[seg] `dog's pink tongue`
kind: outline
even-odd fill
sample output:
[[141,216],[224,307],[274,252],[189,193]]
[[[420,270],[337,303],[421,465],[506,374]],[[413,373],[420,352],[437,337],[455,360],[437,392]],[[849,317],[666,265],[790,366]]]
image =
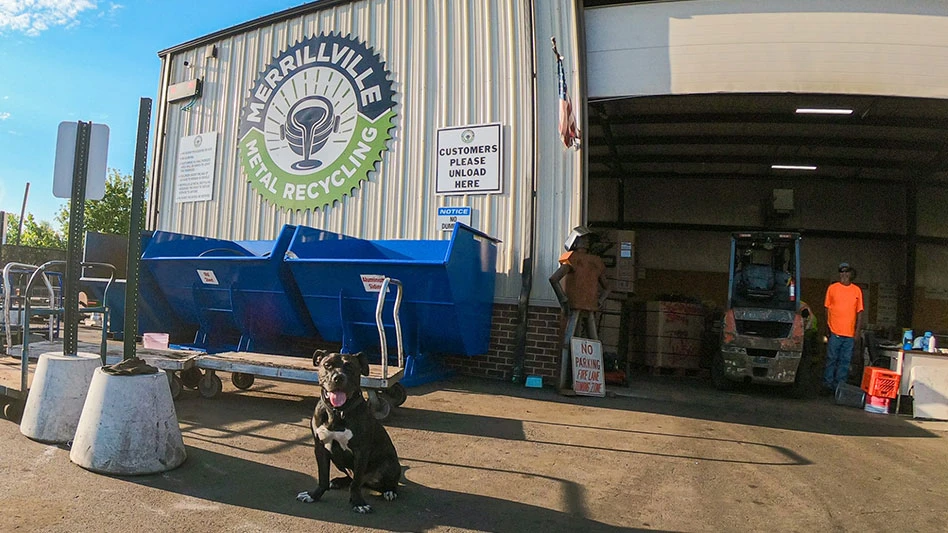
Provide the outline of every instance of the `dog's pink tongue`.
[[343,392],[327,392],[327,395],[330,402],[334,407],[339,407],[346,403],[347,395]]

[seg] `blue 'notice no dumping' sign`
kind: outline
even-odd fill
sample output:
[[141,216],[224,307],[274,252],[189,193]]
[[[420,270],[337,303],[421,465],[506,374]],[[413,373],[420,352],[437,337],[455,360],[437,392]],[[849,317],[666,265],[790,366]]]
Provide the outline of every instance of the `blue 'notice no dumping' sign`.
[[471,227],[472,207],[438,207],[437,216],[437,223],[441,231],[452,231],[456,222],[460,222]]

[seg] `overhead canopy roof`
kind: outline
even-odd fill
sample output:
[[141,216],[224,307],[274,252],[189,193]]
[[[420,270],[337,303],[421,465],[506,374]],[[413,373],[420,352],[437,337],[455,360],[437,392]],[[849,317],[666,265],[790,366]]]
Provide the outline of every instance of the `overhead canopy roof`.
[[[746,179],[793,178],[863,182],[909,182],[948,184],[948,100],[849,95],[763,94],[711,94],[703,95],[670,95],[591,101],[588,111],[589,177]],[[801,108],[852,109],[852,114],[804,114],[796,111]],[[773,165],[816,166],[815,170],[773,169]]]

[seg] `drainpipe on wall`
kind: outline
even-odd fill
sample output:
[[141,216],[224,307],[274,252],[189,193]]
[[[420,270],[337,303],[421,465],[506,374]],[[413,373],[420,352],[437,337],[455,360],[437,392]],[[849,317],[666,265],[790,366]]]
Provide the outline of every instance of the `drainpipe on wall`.
[[529,14],[531,42],[532,68],[532,110],[533,120],[531,137],[534,145],[534,152],[530,171],[531,187],[529,203],[528,226],[529,235],[527,240],[528,246],[522,262],[521,275],[522,284],[518,301],[517,318],[514,342],[514,357],[512,379],[513,383],[521,384],[525,382],[524,367],[528,321],[528,313],[533,280],[533,258],[535,250],[537,183],[536,164],[539,149],[537,141],[537,70],[535,8],[533,0],[525,0],[525,10]]

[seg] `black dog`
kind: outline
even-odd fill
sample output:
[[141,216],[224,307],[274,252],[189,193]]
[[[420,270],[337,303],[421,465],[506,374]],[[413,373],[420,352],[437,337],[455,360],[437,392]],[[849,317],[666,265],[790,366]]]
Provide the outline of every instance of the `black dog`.
[[[312,359],[319,372],[321,393],[311,421],[318,472],[318,486],[314,490],[298,493],[297,500],[307,503],[318,501],[327,490],[349,487],[349,501],[356,513],[370,513],[372,509],[363,498],[362,485],[379,492],[389,501],[396,499],[401,470],[395,448],[388,434],[379,421],[374,418],[368,402],[364,399],[360,384],[360,375],[369,375],[369,365],[364,354],[340,354],[317,350]],[[330,460],[345,476],[329,480]]]

